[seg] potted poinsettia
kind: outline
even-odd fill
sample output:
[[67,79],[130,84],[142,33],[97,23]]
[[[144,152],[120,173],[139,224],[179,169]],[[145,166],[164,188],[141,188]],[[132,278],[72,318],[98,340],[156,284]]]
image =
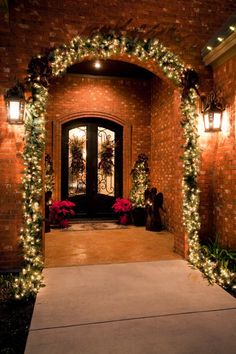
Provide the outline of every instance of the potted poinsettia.
[[75,207],[75,203],[68,201],[69,200],[66,200],[62,201],[54,201],[51,206],[50,209],[50,224],[57,226],[60,228],[67,228],[69,225],[69,218],[75,214],[73,207]]
[[119,217],[119,223],[123,225],[127,225],[129,223],[130,217],[130,213],[132,209],[132,204],[128,199],[122,198],[117,198],[115,202],[112,207],[115,213],[117,213]]

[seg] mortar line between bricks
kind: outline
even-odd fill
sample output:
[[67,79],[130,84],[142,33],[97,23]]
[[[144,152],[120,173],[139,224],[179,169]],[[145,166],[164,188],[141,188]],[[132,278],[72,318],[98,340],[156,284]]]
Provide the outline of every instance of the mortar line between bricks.
[[165,314],[159,315],[143,316],[137,317],[125,318],[110,320],[82,323],[67,325],[58,326],[46,327],[38,328],[34,329],[30,329],[29,332],[34,332],[46,330],[52,330],[54,329],[69,328],[96,325],[114,323],[120,322],[133,321],[138,321],[148,319],[160,318],[167,317],[171,317],[187,315],[206,313],[222,312],[227,311],[236,310],[236,306],[231,308],[227,308],[208,310],[193,311],[176,313]]

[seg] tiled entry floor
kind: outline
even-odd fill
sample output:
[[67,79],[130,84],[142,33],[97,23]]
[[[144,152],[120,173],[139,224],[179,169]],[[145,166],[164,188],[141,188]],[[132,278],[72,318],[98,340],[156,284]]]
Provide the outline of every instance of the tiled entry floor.
[[88,227],[86,231],[67,231],[55,229],[51,230],[51,232],[46,234],[45,247],[45,263],[46,267],[58,267],[82,265],[87,265],[117,263],[137,262],[150,261],[165,260],[182,259],[179,255],[173,252],[174,242],[174,235],[166,231],[156,232],[147,231],[144,227],[136,227],[131,225],[126,228],[122,229],[95,230]]

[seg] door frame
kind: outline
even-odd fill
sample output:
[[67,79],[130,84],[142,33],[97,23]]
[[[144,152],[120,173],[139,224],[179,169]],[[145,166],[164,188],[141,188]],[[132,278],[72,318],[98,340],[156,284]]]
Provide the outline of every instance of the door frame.
[[[114,190],[115,196],[110,198],[112,198],[111,205],[115,202],[115,197],[122,197],[123,191],[123,177],[122,173],[123,167],[123,126],[117,123],[103,118],[93,117],[74,119],[64,123],[61,127],[62,128],[61,149],[61,191],[62,199],[69,199],[76,203],[75,199],[80,199],[80,197],[68,197],[68,179],[69,175],[68,171],[69,165],[68,157],[69,147],[68,148],[69,131],[79,126],[87,126],[87,138],[86,145],[88,158],[86,162],[87,169],[86,174],[86,193],[82,199],[85,203],[87,211],[82,212],[82,214],[78,211],[80,216],[93,217],[101,217],[105,215],[109,216],[112,212],[106,208],[102,208],[103,203],[102,198],[105,202],[106,197],[97,193],[91,194],[93,182],[97,185],[97,160],[98,156],[97,145],[98,132],[97,128],[100,126],[111,130],[115,132],[115,163]],[[100,206],[99,210],[95,208],[92,212],[94,202],[90,205],[90,199],[95,198]],[[95,155],[95,160],[91,157],[92,149]],[[94,178],[94,181],[88,178]],[[120,139],[122,141],[118,144]],[[108,199],[106,203],[109,204]]]
[[48,126],[48,134],[50,134],[52,143],[51,150],[49,147],[49,152],[53,158],[53,164],[55,175],[55,186],[53,196],[53,200],[61,200],[61,150],[62,128],[63,124],[76,119],[84,119],[93,117],[100,118],[104,119],[108,121],[117,123],[123,127],[123,196],[127,198],[131,187],[131,183],[130,172],[131,171],[134,159],[132,155],[132,125],[123,117],[118,117],[114,115],[105,112],[89,111],[84,111],[80,112],[75,112],[68,115],[63,115],[56,119],[58,120],[51,121]]

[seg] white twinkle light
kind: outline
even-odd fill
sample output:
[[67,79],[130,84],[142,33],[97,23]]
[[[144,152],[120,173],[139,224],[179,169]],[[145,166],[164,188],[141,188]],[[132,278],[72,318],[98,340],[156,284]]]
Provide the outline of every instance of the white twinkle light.
[[101,67],[101,62],[98,60],[96,60],[94,64],[94,66],[96,69],[100,69]]

